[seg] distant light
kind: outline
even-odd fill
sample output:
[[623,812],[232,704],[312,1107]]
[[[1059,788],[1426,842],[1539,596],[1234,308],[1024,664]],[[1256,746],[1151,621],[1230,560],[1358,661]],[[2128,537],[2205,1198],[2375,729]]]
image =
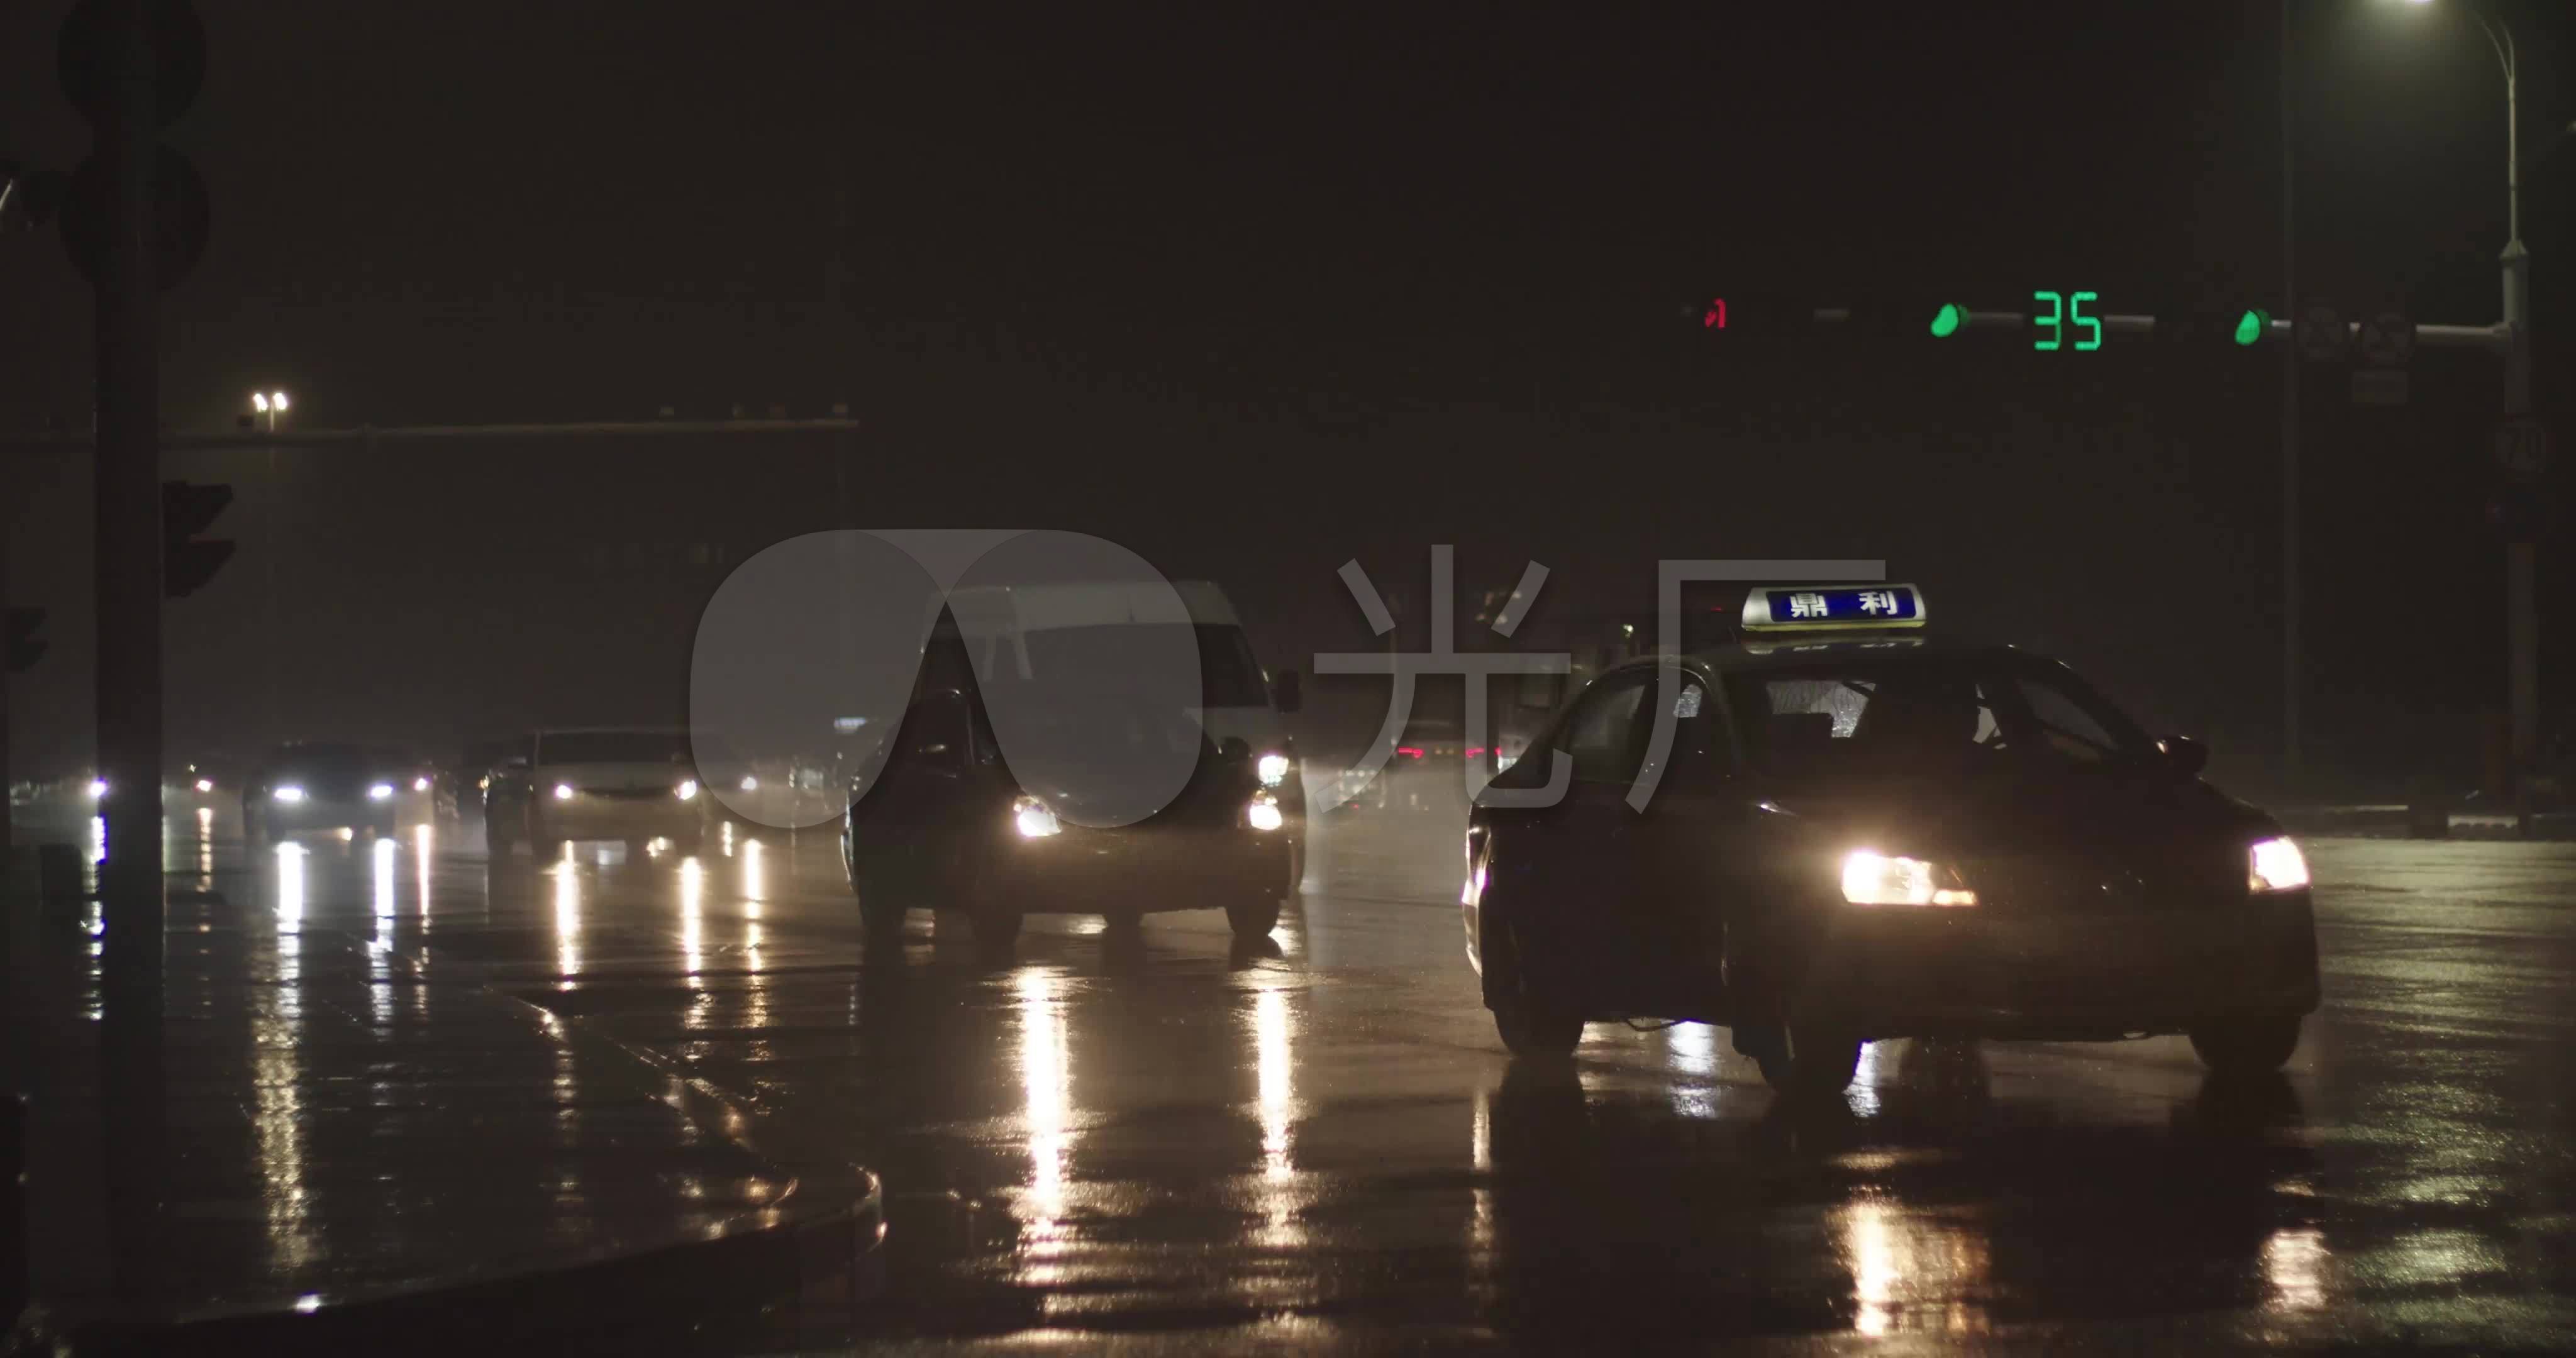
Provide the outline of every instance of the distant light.
[[568,800],[575,794],[573,789],[569,784],[559,783],[553,787],[553,794],[557,800]]
[[255,410],[265,414],[269,409],[269,401],[264,393],[253,392],[252,397]]
[[427,776],[418,776],[413,782],[413,790],[417,792],[425,792],[430,789],[431,781]]
[[275,410],[282,413],[289,409],[289,401],[287,393],[281,390],[273,393],[270,398],[271,407]]
[[699,791],[699,784],[693,779],[688,779],[680,782],[674,789],[674,795],[679,799],[685,801],[693,799]]
[[867,726],[868,719],[863,716],[846,716],[833,719],[833,726],[836,732],[843,734],[853,733]]
[[391,798],[394,794],[395,789],[388,783],[378,783],[370,786],[367,794],[370,800],[386,800]]
[[1725,299],[1721,297],[1714,297],[1711,301],[1703,316],[1703,327],[1709,329],[1727,329],[1727,311]]
[[759,785],[757,778],[751,775],[744,775],[739,782],[739,789],[746,792],[758,791]]
[[294,1308],[298,1313],[310,1314],[319,1310],[322,1304],[322,1299],[319,1294],[308,1293],[298,1297],[294,1303]]
[[278,802],[291,804],[303,802],[306,796],[304,789],[296,785],[281,785],[272,790],[272,799]]
[[1930,334],[1936,338],[1946,338],[1956,333],[1966,320],[1966,310],[1957,304],[1942,304],[1930,324]]
[[213,791],[214,785],[210,779],[200,778],[194,782],[194,789],[200,793],[209,793]]
[[88,795],[93,800],[102,799],[108,790],[108,785],[103,779],[93,778],[88,785]]
[[2233,333],[2234,342],[2240,346],[2251,346],[2258,342],[2268,325],[2268,315],[2259,309],[2249,309],[2241,314]]

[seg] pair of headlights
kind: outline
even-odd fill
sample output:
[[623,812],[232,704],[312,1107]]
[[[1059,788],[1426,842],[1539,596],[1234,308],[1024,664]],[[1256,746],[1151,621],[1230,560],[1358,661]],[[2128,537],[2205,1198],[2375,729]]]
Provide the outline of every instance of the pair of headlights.
[[[1870,849],[1856,849],[1844,856],[1840,880],[1845,901],[1861,905],[1964,907],[1977,905],[1977,896],[1951,867],[1926,860],[1882,854]],[[2290,838],[2276,837],[2254,843],[2247,848],[2247,887],[2251,894],[2281,893],[2308,887],[2311,878],[2302,853]]]
[[[1024,795],[1014,800],[1012,812],[1013,825],[1019,835],[1027,839],[1051,837],[1062,833],[1062,821],[1048,805],[1038,798]],[[1266,791],[1255,796],[1244,808],[1244,823],[1257,832],[1270,832],[1281,829],[1285,823],[1284,813],[1276,797]]]
[[[272,789],[272,800],[284,804],[297,804],[307,800],[306,790],[299,785],[287,784]],[[376,783],[367,788],[367,799],[373,801],[389,801],[395,794],[395,789],[390,783]],[[416,790],[426,788],[426,778],[415,782]]]

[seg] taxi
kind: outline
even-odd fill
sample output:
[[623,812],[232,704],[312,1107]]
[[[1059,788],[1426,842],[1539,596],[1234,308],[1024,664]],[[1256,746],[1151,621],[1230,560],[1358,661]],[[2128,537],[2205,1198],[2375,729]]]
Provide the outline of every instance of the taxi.
[[1747,591],[1735,640],[1690,654],[1644,657],[1600,674],[1479,798],[1466,831],[1463,908],[1468,954],[1505,1046],[1522,1058],[1566,1058],[1590,1021],[1654,1019],[1723,1025],[1776,1089],[1816,1094],[1848,1086],[1866,1042],[1907,1037],[2073,1041],[2184,1034],[2210,1069],[2231,1076],[2273,1071],[2289,1058],[2320,995],[2307,865],[2275,819],[2200,779],[2207,752],[2190,738],[2155,739],[2066,665],[2022,650],[1932,634],[1925,595],[1912,585],[1758,587]]

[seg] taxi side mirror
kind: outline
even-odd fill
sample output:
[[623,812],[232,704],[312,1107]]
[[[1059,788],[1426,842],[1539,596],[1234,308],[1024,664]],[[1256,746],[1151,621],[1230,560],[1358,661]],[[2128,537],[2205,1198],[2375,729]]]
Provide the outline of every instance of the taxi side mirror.
[[2176,735],[2160,741],[2158,746],[2175,776],[2186,778],[2195,777],[2206,767],[2208,756],[2207,747],[2194,737]]

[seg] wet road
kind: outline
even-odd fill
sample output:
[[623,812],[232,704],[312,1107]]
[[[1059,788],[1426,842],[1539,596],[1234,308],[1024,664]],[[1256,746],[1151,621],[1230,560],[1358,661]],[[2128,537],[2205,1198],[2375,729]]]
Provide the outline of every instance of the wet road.
[[470,834],[403,839],[391,873],[359,842],[220,869],[220,887],[289,895],[310,920],[390,930],[395,944],[554,1010],[756,1108],[764,1152],[870,1164],[888,1184],[892,1286],[876,1331],[924,1347],[1081,1348],[1113,1334],[1151,1347],[1514,1344],[1553,1350],[1741,1338],[1825,1349],[1895,1338],[1985,1348],[2424,1342],[2536,1347],[2576,1340],[2575,1063],[2576,845],[2325,841],[2314,846],[2327,1000],[2285,1078],[2245,1090],[2210,1084],[2179,1038],[2110,1045],[1878,1044],[1840,1106],[1790,1110],[1715,1029],[1592,1027],[1570,1078],[1514,1068],[1478,1003],[1443,874],[1454,820],[1435,814],[1355,816],[1316,852],[1309,894],[1263,949],[1233,947],[1219,913],[1152,916],[1138,934],[1104,933],[1098,921],[1033,917],[1011,963],[982,963],[960,928],[917,913],[899,946],[864,943],[827,835],[741,837],[686,860],[584,845],[569,865],[487,864]]

